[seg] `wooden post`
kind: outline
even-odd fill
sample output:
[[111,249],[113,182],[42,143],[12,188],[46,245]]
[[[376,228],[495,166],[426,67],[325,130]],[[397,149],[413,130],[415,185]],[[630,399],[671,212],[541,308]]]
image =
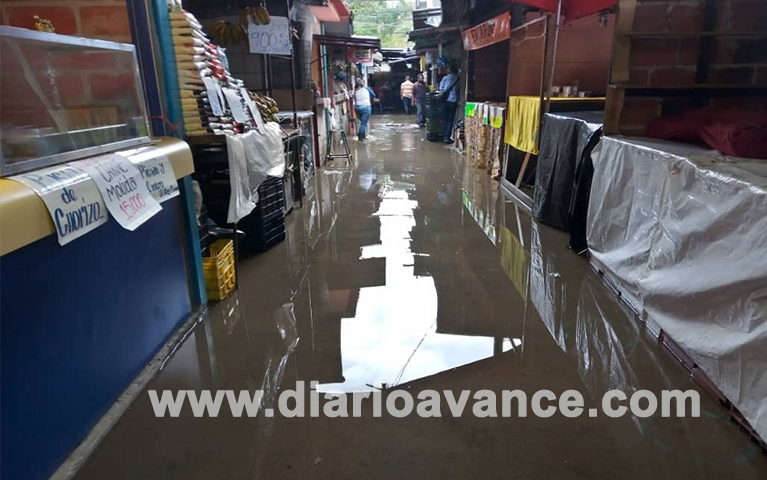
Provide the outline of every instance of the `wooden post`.
[[527,152],[524,158],[524,160],[519,173],[515,186],[518,188],[521,186],[525,172],[529,162],[532,155],[530,152]]

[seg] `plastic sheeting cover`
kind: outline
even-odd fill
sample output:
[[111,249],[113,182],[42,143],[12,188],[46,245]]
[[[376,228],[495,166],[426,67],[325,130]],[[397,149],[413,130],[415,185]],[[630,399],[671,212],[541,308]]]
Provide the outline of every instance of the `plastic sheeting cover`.
[[533,210],[534,216],[545,224],[568,231],[571,223],[570,217],[571,207],[574,201],[573,194],[576,181],[576,173],[585,155],[589,155],[601,133],[604,111],[594,111],[592,112],[577,112],[554,114],[549,113],[544,116],[540,152],[537,163]]
[[642,139],[605,138],[594,156],[595,168],[588,217],[588,241],[593,257],[607,269],[606,274],[657,334],[661,329],[677,342],[746,418],[762,438],[767,438],[767,322],[767,174],[763,161],[726,157],[712,151],[686,145]]
[[257,189],[268,176],[283,177],[285,170],[285,156],[281,130],[278,124],[273,122],[269,122],[265,124],[263,133],[252,131],[244,134],[232,135],[226,135],[231,190],[227,222],[232,223],[237,222],[252,212],[255,208],[258,201]]

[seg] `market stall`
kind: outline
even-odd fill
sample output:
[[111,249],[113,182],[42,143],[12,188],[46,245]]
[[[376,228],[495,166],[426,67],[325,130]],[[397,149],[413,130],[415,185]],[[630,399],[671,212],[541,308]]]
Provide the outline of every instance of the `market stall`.
[[192,159],[188,145],[179,139],[151,138],[134,46],[0,26],[2,145],[0,164],[0,248],[2,271],[0,278],[0,307],[3,440],[3,476],[9,478],[46,478],[77,445],[181,325],[205,302],[199,267],[188,254],[195,249],[194,206],[191,189]]
[[763,373],[767,367],[763,353],[767,347],[767,300],[763,294],[767,279],[767,235],[767,169],[763,161],[728,157],[704,148],[654,140],[605,137],[595,158],[587,237],[593,263],[619,291],[622,297],[647,323],[650,330],[660,337],[691,370],[698,381],[719,391],[720,402],[728,402],[744,416],[746,421],[762,438],[767,438],[767,419],[763,414],[767,404],[767,381]]
[[353,95],[356,79],[361,78],[366,81],[366,65],[372,64],[373,51],[380,49],[380,42],[379,38],[359,36],[322,34],[315,34],[312,39],[325,50],[325,54],[318,59],[323,69],[326,95],[330,98],[327,145],[327,154],[333,151],[339,139],[338,135],[333,137],[332,132],[338,133],[343,132],[348,136],[356,135],[357,123],[353,101]]
[[[605,109],[605,93],[608,87],[615,15],[605,12],[595,15],[600,9],[592,10],[584,17],[584,11],[576,10],[564,14],[571,17],[563,24],[557,16],[545,12],[551,7],[542,6],[543,12],[527,12],[511,30],[506,92],[508,96],[508,103],[504,140],[507,145],[502,186],[527,206],[532,207],[535,173],[541,142],[541,121],[547,112],[598,111]],[[569,5],[579,3],[574,1],[564,3]],[[553,2],[555,11],[558,2]]]
[[[289,127],[285,132],[279,125],[280,106],[274,98],[245,87],[245,81],[234,77],[232,67],[235,57],[240,62],[254,62],[258,59],[267,67],[272,56],[292,52],[293,29],[287,17],[271,16],[265,6],[244,8],[236,21],[191,2],[207,16],[214,16],[204,26],[193,13],[184,9],[177,3],[168,4],[167,18],[160,20],[167,35],[161,39],[173,47],[166,57],[166,77],[178,77],[178,88],[170,89],[180,107],[184,135],[192,146],[197,180],[202,194],[200,210],[205,210],[208,229],[229,229],[228,238],[234,242],[234,264],[238,263],[240,251],[261,252],[285,239],[284,216],[296,201],[301,201],[314,172],[310,150],[308,165],[286,164],[286,159],[298,158],[292,152],[297,150],[298,131]],[[285,90],[273,88],[273,70],[265,69],[263,82],[270,87],[266,90],[279,99],[281,104],[295,105],[302,97],[295,89]],[[209,240],[200,245],[203,255],[212,254],[214,236],[208,236],[204,228],[199,235]],[[290,124],[298,125],[298,112],[293,109],[280,116]],[[230,61],[229,50],[240,48],[249,43],[249,52],[235,53]],[[275,46],[254,40],[273,37],[280,40]],[[295,80],[291,71],[291,86]]]

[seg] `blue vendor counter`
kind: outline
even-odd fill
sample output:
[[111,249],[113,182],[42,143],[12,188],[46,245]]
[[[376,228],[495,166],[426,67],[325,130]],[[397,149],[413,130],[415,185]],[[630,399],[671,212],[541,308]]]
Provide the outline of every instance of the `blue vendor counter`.
[[142,150],[143,155],[161,154],[169,157],[182,194],[163,203],[161,211],[134,231],[126,230],[113,220],[63,247],[58,244],[50,217],[41,199],[27,187],[9,180],[0,180],[0,389],[2,479],[47,479],[78,444],[180,325],[205,301],[199,294],[199,268],[194,259],[194,241],[189,186],[193,165],[188,145],[176,139],[164,139]]

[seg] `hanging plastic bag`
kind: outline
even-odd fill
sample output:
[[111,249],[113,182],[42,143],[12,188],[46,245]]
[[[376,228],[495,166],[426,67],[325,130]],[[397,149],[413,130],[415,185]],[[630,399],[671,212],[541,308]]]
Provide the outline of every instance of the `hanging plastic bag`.
[[264,133],[262,134],[252,131],[242,136],[247,163],[249,186],[256,203],[258,200],[257,189],[267,177],[284,177],[285,165],[285,158],[280,126],[272,121],[264,125]]
[[231,189],[228,213],[227,218],[227,223],[235,223],[249,214],[255,209],[257,200],[253,198],[248,171],[248,166],[242,136],[236,135],[227,135],[226,139],[228,156],[230,184]]

